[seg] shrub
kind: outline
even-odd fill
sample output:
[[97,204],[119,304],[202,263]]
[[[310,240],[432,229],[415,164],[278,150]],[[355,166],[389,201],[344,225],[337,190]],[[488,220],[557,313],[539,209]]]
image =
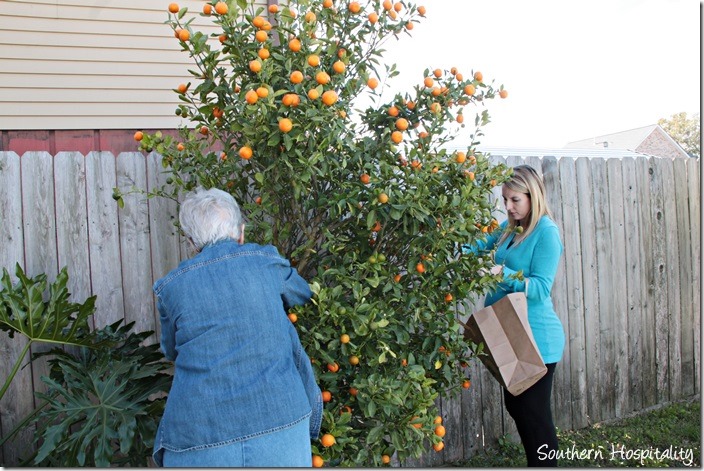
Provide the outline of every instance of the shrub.
[[[209,37],[191,26],[193,15],[184,7],[167,18],[184,52],[194,59],[193,81],[174,88],[181,101],[175,112],[187,121],[176,139],[160,134],[139,134],[140,150],[162,154],[169,185],[151,194],[173,198],[197,186],[226,188],[240,203],[248,219],[247,240],[276,246],[310,282],[315,295],[312,303],[295,311],[300,336],[317,372],[320,385],[331,397],[325,405],[323,433],[334,436],[334,444],[313,443],[317,464],[367,466],[386,464],[393,453],[400,459],[420,456],[426,443],[438,444],[443,439],[435,434],[436,398],[458,392],[466,375],[464,368],[473,355],[456,321],[468,299],[485,291],[496,280],[480,270],[491,262],[461,252],[461,246],[497,228],[488,194],[508,176],[506,166],[493,166],[475,149],[489,115],[482,105],[502,91],[485,82],[479,71],[427,70],[411,92],[398,93],[382,104],[383,79],[396,75],[395,67],[381,64],[384,41],[408,33],[426,11],[409,2],[299,1],[265,10],[243,1],[211,2],[204,12],[221,31]],[[465,110],[476,109],[470,147],[461,151],[447,151],[447,144],[465,129]],[[354,109],[356,97],[367,94],[373,103],[363,110]]]

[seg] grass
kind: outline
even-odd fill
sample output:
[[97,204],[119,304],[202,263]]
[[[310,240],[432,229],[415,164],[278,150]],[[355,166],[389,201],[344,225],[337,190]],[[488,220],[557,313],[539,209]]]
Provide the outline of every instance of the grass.
[[[676,403],[632,417],[613,422],[598,424],[583,429],[572,431],[558,431],[559,448],[558,459],[558,467],[701,467],[701,405],[698,401]],[[467,460],[454,465],[464,467],[526,467],[526,462],[522,446],[503,436],[496,449],[489,449]]]

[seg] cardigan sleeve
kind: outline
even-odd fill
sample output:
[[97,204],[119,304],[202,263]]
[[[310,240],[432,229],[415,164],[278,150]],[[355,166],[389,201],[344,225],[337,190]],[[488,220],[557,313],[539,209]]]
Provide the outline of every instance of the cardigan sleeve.
[[563,248],[559,235],[559,230],[554,224],[541,228],[540,233],[535,234],[538,238],[531,257],[529,273],[524,273],[524,279],[520,280],[515,277],[516,271],[504,266],[502,286],[507,288],[511,292],[526,291],[526,280],[529,280],[526,295],[529,299],[541,300],[549,298],[557,270],[559,261]]

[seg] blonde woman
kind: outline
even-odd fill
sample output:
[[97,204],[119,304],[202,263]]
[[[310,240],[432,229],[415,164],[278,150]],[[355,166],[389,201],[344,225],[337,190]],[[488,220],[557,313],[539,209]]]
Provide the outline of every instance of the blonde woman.
[[[502,274],[502,279],[496,290],[487,294],[485,305],[489,306],[511,292],[526,292],[529,323],[548,372],[539,382],[518,396],[514,396],[504,389],[505,407],[516,423],[526,455],[528,466],[546,467],[556,466],[557,438],[550,407],[553,376],[556,364],[561,359],[565,343],[564,329],[554,309],[551,290],[563,249],[558,228],[553,220],[547,204],[544,184],[538,173],[530,166],[521,165],[514,168],[512,178],[502,186],[502,194],[508,218],[495,232],[469,249],[477,254],[495,250],[494,258],[496,265],[490,270],[494,274]],[[522,271],[523,277],[515,276]]]

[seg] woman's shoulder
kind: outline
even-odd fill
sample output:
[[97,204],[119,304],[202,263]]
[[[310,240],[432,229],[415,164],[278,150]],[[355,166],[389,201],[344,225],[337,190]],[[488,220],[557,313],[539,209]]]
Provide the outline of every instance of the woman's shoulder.
[[545,230],[549,230],[553,229],[556,230],[560,230],[555,222],[551,217],[547,215],[543,215],[538,222],[535,229]]

